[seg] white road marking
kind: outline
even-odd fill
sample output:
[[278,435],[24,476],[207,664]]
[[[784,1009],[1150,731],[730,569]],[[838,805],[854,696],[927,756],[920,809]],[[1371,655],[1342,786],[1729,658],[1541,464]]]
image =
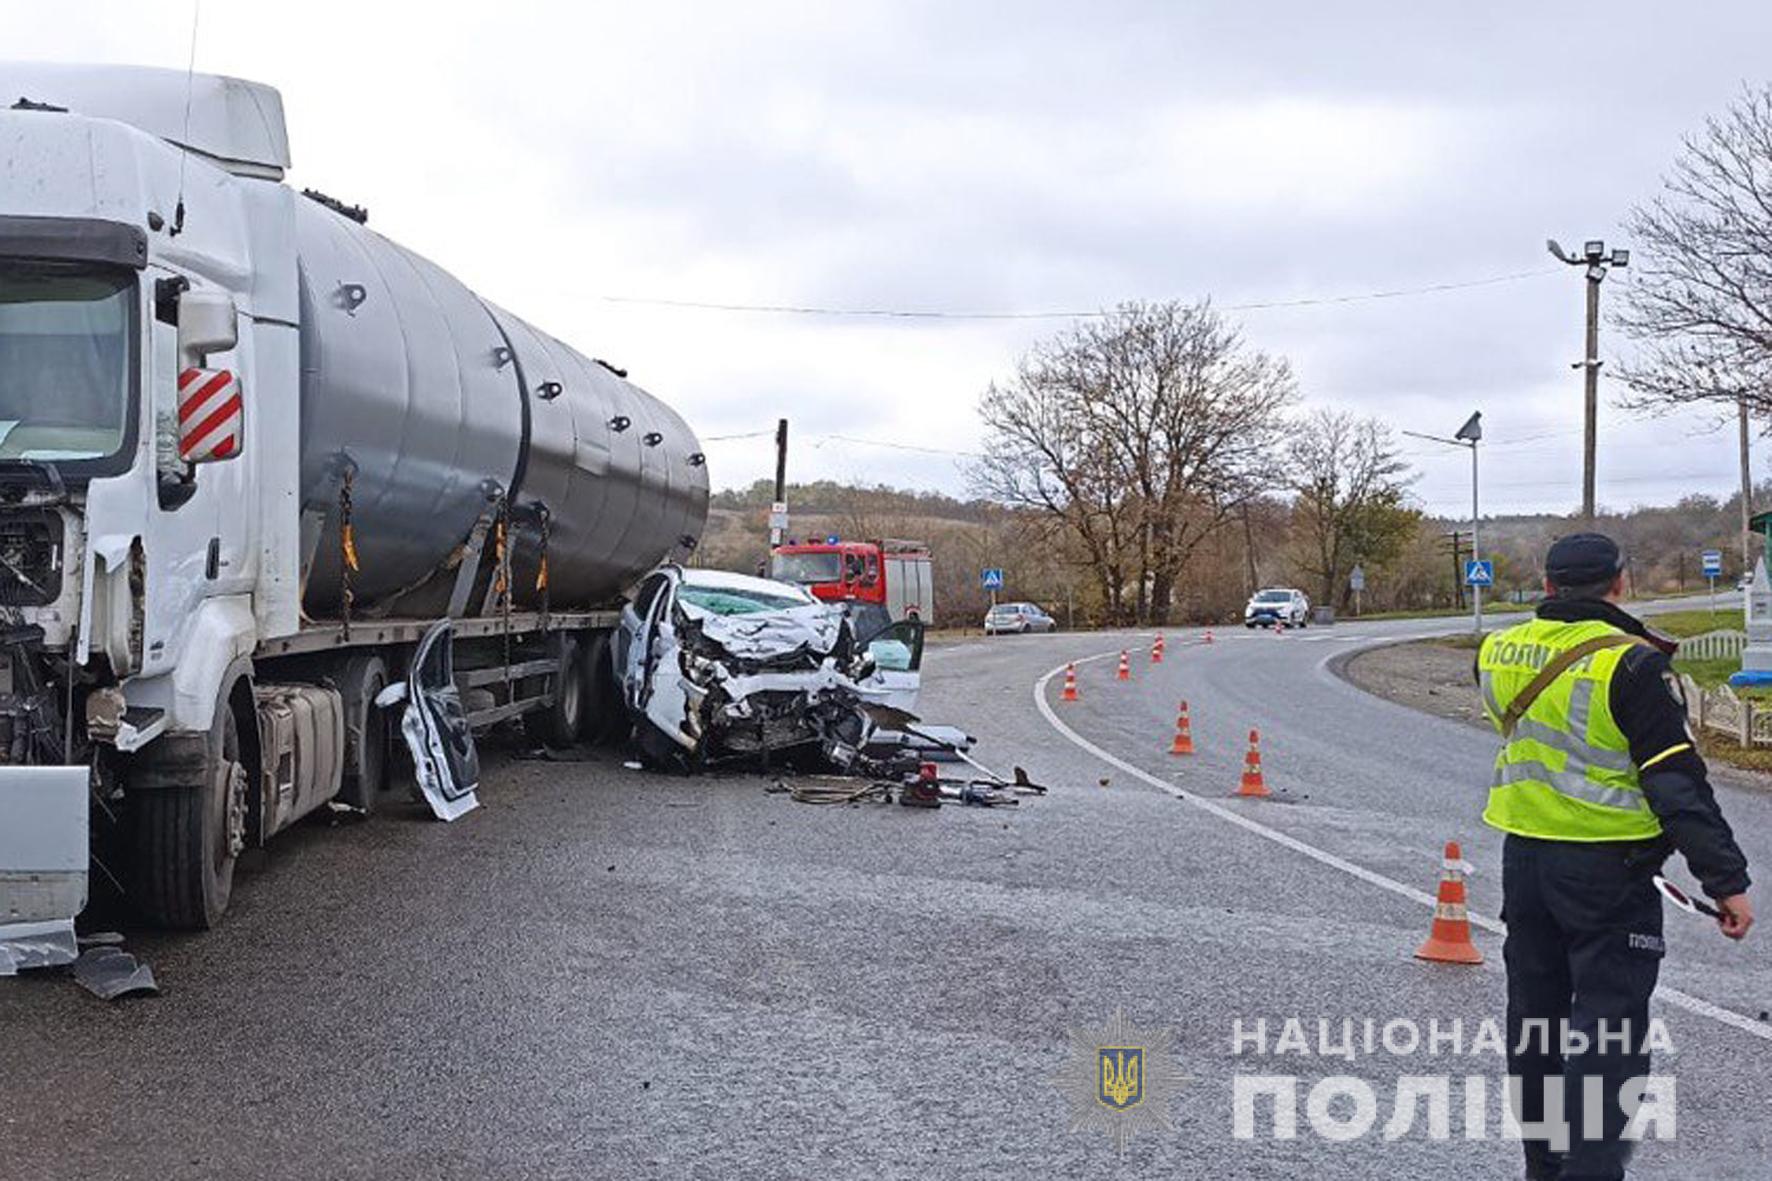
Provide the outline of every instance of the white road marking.
[[[1436,897],[1321,849],[1242,814],[1225,805],[1176,786],[1116,756],[1079,735],[1061,720],[1046,698],[1046,688],[1055,676],[1063,674],[1064,664],[1046,672],[1034,685],[1033,695],[1036,707],[1049,724],[1072,744],[1117,769],[1211,815],[1375,887],[1431,908],[1437,904]],[[1662,985],[1654,994],[1662,1001],[1772,1043],[1772,1026],[1678,989]],[[1471,910],[1468,915],[1472,924],[1494,934],[1505,935],[1504,923]],[[1076,660],[1076,666],[1119,656],[1119,648]]]

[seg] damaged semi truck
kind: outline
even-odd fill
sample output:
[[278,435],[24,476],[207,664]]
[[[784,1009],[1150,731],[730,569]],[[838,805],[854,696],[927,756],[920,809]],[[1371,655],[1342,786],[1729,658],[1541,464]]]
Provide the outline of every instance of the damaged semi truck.
[[334,798],[370,810],[386,788],[394,726],[404,727],[433,806],[446,816],[467,806],[475,770],[467,731],[519,716],[555,744],[626,720],[609,645],[622,591],[649,570],[692,550],[706,523],[708,480],[697,440],[681,417],[605,363],[589,359],[473,293],[440,268],[368,229],[363,211],[282,183],[290,161],[279,93],[241,80],[141,68],[0,65],[0,288],[0,943],[12,939],[13,963],[69,955],[91,868],[153,923],[207,928],[226,911],[236,857]]

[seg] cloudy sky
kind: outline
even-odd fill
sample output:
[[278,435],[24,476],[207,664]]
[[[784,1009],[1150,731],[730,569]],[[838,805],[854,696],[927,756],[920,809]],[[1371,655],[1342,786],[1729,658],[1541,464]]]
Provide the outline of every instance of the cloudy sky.
[[[1060,319],[896,319],[685,309],[628,300],[988,313],[1092,310],[1126,298],[1211,297],[1229,308],[1509,279],[1442,292],[1236,311],[1254,345],[1292,358],[1308,400],[1379,414],[1398,428],[1448,433],[1479,407],[1487,424],[1485,510],[1568,510],[1579,502],[1581,279],[1545,254],[1545,237],[1623,244],[1618,223],[1656,188],[1681,139],[1747,84],[1771,81],[1772,5],[1738,2],[1681,10],[1663,3],[1419,4],[846,0],[842,3],[429,3],[207,0],[197,29],[196,68],[264,80],[283,90],[295,164],[290,180],[369,206],[372,226],[439,261],[480,291],[594,355],[609,357],[686,413],[708,444],[716,485],[742,485],[773,471],[768,437],[778,415],[793,420],[792,474],[965,491],[964,453],[977,445],[976,395]],[[191,34],[190,0],[101,3],[0,0],[8,57],[185,65]],[[1645,423],[1606,409],[1601,440],[1600,499],[1619,507],[1733,486],[1733,435],[1698,415]],[[1462,454],[1410,442],[1422,505],[1447,515],[1464,510],[1469,480]]]

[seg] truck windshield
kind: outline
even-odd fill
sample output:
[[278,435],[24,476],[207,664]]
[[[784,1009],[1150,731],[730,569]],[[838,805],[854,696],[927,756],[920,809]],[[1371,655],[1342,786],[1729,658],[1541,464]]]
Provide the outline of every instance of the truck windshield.
[[839,554],[832,552],[807,552],[803,553],[779,553],[774,556],[772,570],[773,576],[776,580],[803,584],[841,581],[842,566]]
[[134,275],[124,270],[91,266],[0,261],[0,460],[91,461],[120,455],[128,437],[134,309]]

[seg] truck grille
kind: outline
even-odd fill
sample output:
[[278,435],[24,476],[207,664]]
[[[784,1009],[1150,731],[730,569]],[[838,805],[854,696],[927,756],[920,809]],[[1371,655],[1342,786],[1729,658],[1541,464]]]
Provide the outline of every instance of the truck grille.
[[59,515],[50,510],[24,510],[0,515],[0,607],[37,607],[52,604],[61,594],[63,565],[63,526]]

